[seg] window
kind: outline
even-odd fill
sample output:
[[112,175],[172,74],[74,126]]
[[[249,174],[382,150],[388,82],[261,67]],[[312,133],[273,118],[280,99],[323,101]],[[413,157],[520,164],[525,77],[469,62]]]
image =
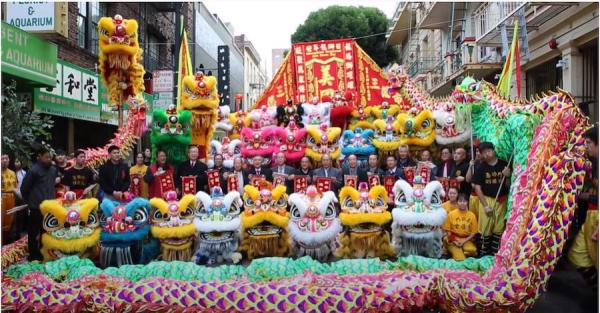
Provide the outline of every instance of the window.
[[78,2],[78,6],[77,27],[78,31],[77,36],[77,42],[78,46],[82,48],[86,48],[86,39],[88,30],[87,25],[88,20],[87,15],[87,6],[85,2]]
[[98,24],[98,20],[102,17],[107,15],[107,3],[93,2],[85,3],[87,2],[78,2],[78,7],[77,26],[78,24],[77,42],[78,46],[96,55],[98,54],[98,34],[97,30]]

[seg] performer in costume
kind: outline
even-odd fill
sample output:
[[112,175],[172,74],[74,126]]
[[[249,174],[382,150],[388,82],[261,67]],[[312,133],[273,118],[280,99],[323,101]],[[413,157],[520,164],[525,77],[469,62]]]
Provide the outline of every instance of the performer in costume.
[[44,232],[41,239],[42,245],[41,252],[44,258],[44,262],[72,255],[78,255],[82,258],[89,258],[93,259],[97,254],[97,247],[100,237],[99,219],[97,215],[98,203],[97,199],[89,199],[77,200],[75,192],[65,192],[63,199],[53,200],[45,200],[40,205],[40,210],[43,217],[43,226]]
[[339,246],[335,253],[336,256],[342,258],[390,258],[396,255],[394,249],[390,244],[390,237],[388,232],[384,228],[392,219],[391,213],[387,211],[387,192],[383,186],[374,186],[369,190],[367,183],[361,183],[358,190],[350,186],[346,186],[341,189],[339,196],[341,208],[340,220],[345,229],[339,236]]
[[288,228],[293,241],[293,250],[298,258],[307,255],[322,262],[326,261],[335,250],[335,238],[342,229],[339,219],[336,216],[336,207],[337,199],[334,193],[330,191],[323,193],[318,192],[317,187],[310,185],[307,189],[305,193],[292,193],[289,198],[290,210],[290,219]]
[[192,261],[193,243],[196,237],[196,227],[194,224],[196,201],[195,195],[185,195],[177,202],[177,196],[175,191],[166,192],[165,198],[154,198],[150,199],[151,211],[150,215],[152,223],[151,230],[152,235],[160,241],[161,247],[161,259],[165,261],[171,261],[175,260],[184,261]]
[[262,181],[257,188],[251,185],[246,185],[244,188],[243,203],[244,201],[244,211],[241,218],[241,226],[242,241],[240,247],[240,252],[244,253],[250,261],[255,257],[272,256],[288,256],[291,251],[291,243],[289,238],[287,229],[289,220],[289,214],[287,210],[288,198],[285,186],[280,185],[273,188],[270,182]]
[[397,181],[393,187],[394,199],[396,207],[392,210],[393,220],[392,228],[393,242],[400,256],[417,255],[421,255],[434,258],[441,257],[443,250],[442,238],[443,236],[441,227],[447,217],[446,211],[442,207],[442,198],[444,195],[443,187],[439,182],[433,181],[426,184],[422,181],[420,176],[415,176],[413,186],[404,180]]
[[240,240],[240,219],[239,215],[242,207],[242,201],[240,195],[237,191],[231,191],[224,195],[220,187],[213,187],[209,196],[206,192],[199,191],[196,195],[197,206],[195,223],[199,236],[199,241],[197,250],[195,254],[195,262],[199,264],[216,264],[226,262],[238,263],[241,259],[241,254],[237,252]]
[[159,252],[159,245],[158,240],[147,238],[150,231],[149,216],[150,206],[148,200],[141,198],[137,198],[133,199],[133,194],[126,193],[124,197],[125,201],[122,202],[104,199],[100,206],[99,214],[100,226],[102,230],[100,237],[100,263],[101,267],[118,266],[129,264],[145,264],[149,262],[157,256]]

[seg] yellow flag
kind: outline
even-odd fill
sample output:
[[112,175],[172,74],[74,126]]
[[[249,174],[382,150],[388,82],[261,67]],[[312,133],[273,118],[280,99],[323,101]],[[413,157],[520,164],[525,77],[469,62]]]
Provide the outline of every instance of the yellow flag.
[[518,33],[519,24],[518,26],[518,20],[515,20],[515,24],[513,36],[511,46],[506,59],[498,84],[498,89],[499,93],[505,97],[509,97],[512,80],[512,73],[514,69],[514,61],[517,53],[521,53],[517,49]]
[[[177,107],[180,111],[180,102],[182,90],[182,81],[184,77],[189,75],[193,75],[193,71],[191,59],[189,49],[187,37],[187,33],[183,27],[183,20],[181,23],[181,44],[179,52],[179,63],[177,85]],[[181,16],[182,21],[184,16]]]

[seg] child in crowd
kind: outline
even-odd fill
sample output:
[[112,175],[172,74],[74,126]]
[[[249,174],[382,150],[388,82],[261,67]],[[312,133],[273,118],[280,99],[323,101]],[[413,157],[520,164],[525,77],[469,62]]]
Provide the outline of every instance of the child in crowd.
[[478,226],[477,219],[473,213],[468,208],[468,197],[464,194],[458,194],[458,209],[451,211],[448,215],[447,219],[443,225],[443,228],[446,234],[444,238],[445,245],[452,258],[457,261],[462,261],[468,256],[473,256],[474,258],[477,254],[477,249],[474,242],[472,240],[478,231]]
[[448,214],[455,209],[459,208],[458,201],[458,189],[454,187],[450,187],[447,192],[448,200],[442,204],[442,207],[446,210],[447,214]]

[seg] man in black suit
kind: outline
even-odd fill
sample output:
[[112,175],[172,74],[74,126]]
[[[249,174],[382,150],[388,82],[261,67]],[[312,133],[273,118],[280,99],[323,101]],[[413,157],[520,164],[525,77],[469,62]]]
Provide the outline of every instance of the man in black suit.
[[266,181],[273,182],[273,178],[271,169],[262,166],[263,162],[263,156],[255,156],[252,160],[252,166],[248,170],[244,171],[244,185],[251,184],[252,177],[259,176],[263,177]]
[[404,176],[403,169],[397,167],[396,158],[393,156],[388,156],[386,161],[387,167],[383,175],[386,176],[394,176],[396,181],[400,179],[404,179]]
[[[286,159],[284,152],[278,152],[276,155],[275,166],[272,168],[273,174],[279,174],[286,175],[286,179],[285,183],[288,193],[293,192],[293,181],[295,169],[285,163]],[[275,182],[275,177],[274,180]]]
[[207,191],[208,177],[207,173],[208,169],[207,165],[202,162],[198,160],[199,150],[197,146],[190,146],[188,150],[188,156],[189,160],[180,164],[176,171],[174,179],[178,194],[182,193],[182,177],[187,176],[195,176],[196,180],[196,192],[201,191]]
[[343,168],[343,175],[350,175],[357,176],[357,183],[356,188],[362,182],[363,182],[367,183],[368,181],[367,175],[365,170],[361,168],[359,168],[357,159],[356,155],[352,154],[347,157],[348,159],[348,166],[345,168]]
[[332,167],[332,159],[330,155],[326,154],[321,157],[322,167],[318,168],[313,171],[313,175],[312,180],[315,184],[318,177],[333,178],[332,190],[336,195],[343,184],[342,170]]

